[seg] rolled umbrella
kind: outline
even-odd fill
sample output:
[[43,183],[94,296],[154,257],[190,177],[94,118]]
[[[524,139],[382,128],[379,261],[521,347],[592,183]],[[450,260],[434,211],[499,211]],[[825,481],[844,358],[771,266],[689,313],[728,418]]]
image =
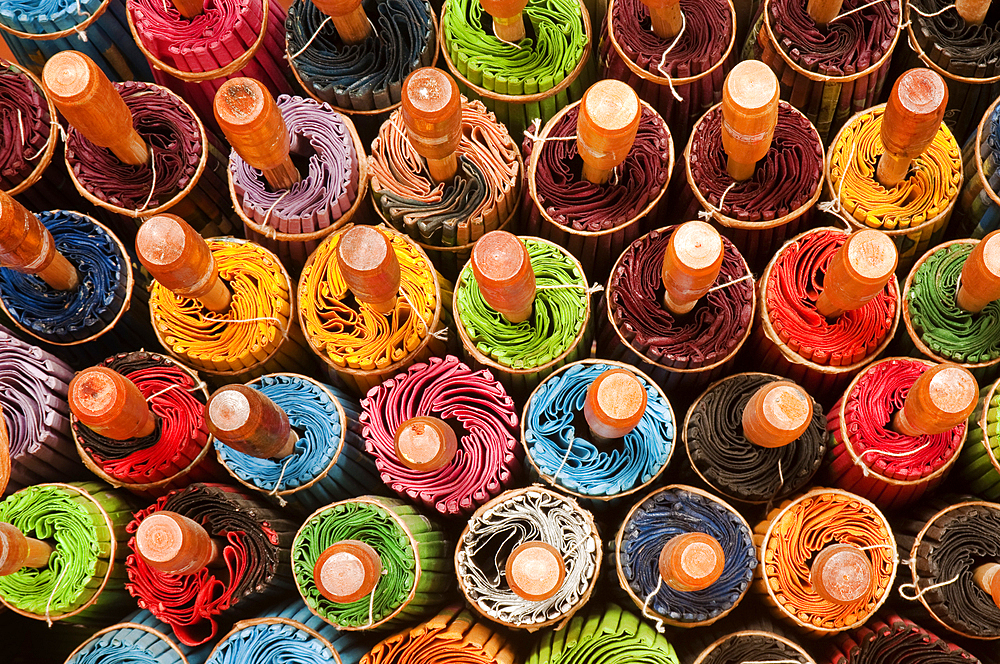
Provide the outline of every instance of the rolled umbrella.
[[273,497],[283,506],[288,503],[291,510],[308,514],[324,505],[375,490],[380,485],[374,464],[365,455],[359,420],[361,413],[356,401],[340,390],[302,375],[281,373],[265,375],[244,385],[230,385],[215,392],[204,410],[208,426],[216,436],[215,448],[219,459],[233,478],[248,488]]
[[674,452],[677,424],[672,406],[661,389],[647,376],[622,363],[588,359],[566,365],[542,381],[526,402],[521,423],[521,440],[531,471],[546,483],[574,496],[590,509],[600,511],[649,486],[663,474]]
[[214,100],[214,113],[233,148],[229,158],[229,192],[248,238],[275,252],[289,270],[297,275],[307,258],[330,233],[353,220],[365,197],[368,181],[364,148],[351,121],[324,103],[296,96],[282,95],[276,102],[261,82],[248,78],[234,78],[222,85]]
[[376,645],[361,658],[361,664],[401,664],[416,660],[437,661],[459,661],[463,664],[515,664],[520,661],[518,644],[503,632],[495,629],[491,624],[478,620],[468,611],[456,605],[445,609],[431,620],[387,638]]
[[448,570],[451,560],[451,545],[436,524],[402,501],[374,496],[362,496],[329,505],[313,513],[300,528],[294,539],[291,564],[297,588],[312,612],[341,631],[359,631],[405,625],[433,614],[443,602],[445,593],[453,586],[454,578]]
[[308,259],[298,283],[299,320],[310,348],[323,360],[329,374],[336,377],[354,393],[360,395],[415,363],[442,352],[441,330],[447,321],[451,285],[439,277],[423,250],[404,235],[384,227],[356,226],[332,233]]
[[889,358],[873,364],[856,377],[827,417],[831,441],[830,458],[826,468],[826,482],[867,498],[884,509],[897,509],[910,505],[941,484],[957,460],[968,429],[967,420],[978,402],[978,389],[974,377],[965,369],[953,364],[936,364],[912,358]]
[[153,68],[153,80],[177,93],[216,131],[212,110],[215,93],[227,79],[243,76],[260,80],[274,96],[291,93],[294,79],[284,56],[284,28],[286,13],[282,3],[276,0],[182,0],[176,3],[152,0],[126,0],[126,14],[132,37]]
[[750,587],[758,563],[750,526],[735,509],[712,495],[695,488],[682,485],[671,485],[653,491],[634,505],[620,526],[615,540],[614,559],[618,582],[646,618],[655,622],[660,631],[664,623],[676,627],[700,627],[711,624],[729,614],[743,599]]
[[[447,278],[454,279],[471,254],[471,247],[484,233],[507,229],[516,221],[522,198],[523,163],[516,143],[506,129],[480,101],[461,97],[451,77],[437,69],[419,69],[405,82],[402,109],[393,112],[381,126],[373,143],[369,166],[375,208],[382,220],[415,240]],[[428,108],[424,93],[430,80],[440,83],[443,94]],[[432,173],[430,164],[454,159],[456,172]],[[447,138],[446,148],[438,143]]]
[[77,647],[66,660],[64,664],[204,664],[209,654],[209,647],[192,648],[176,641],[168,634],[169,628],[145,609],[124,617],[120,622],[100,630]]
[[[684,154],[689,198],[685,217],[701,216],[718,225],[722,233],[731,239],[755,270],[761,270],[775,251],[790,237],[812,224],[814,207],[822,192],[824,155],[822,143],[815,128],[804,115],[785,102],[778,102],[778,81],[771,70],[758,61],[746,61],[736,66],[725,79],[721,104],[714,106],[696,122]],[[760,94],[760,86],[771,94]]]
[[967,441],[956,464],[956,472],[962,479],[965,490],[989,500],[997,500],[1000,496],[1000,429],[997,423],[1000,419],[1000,396],[997,392],[998,382],[981,388],[979,403],[969,419],[968,426]]
[[536,117],[544,124],[566,105],[579,99],[596,77],[596,68],[592,59],[593,33],[589,13],[581,0],[557,0],[548,4],[538,0],[514,1],[449,0],[442,5],[440,39],[446,67],[456,78],[463,93],[471,99],[483,101],[509,129],[512,136],[519,137]]
[[1000,100],[996,100],[984,113],[974,136],[969,139],[964,146],[962,155],[964,183],[959,205],[962,217],[962,231],[974,238],[980,239],[1000,227],[1000,196],[997,192],[1000,187],[1000,178],[996,166],[1000,161]]
[[891,237],[899,250],[899,266],[907,270],[920,255],[939,242],[946,229],[962,186],[962,163],[960,151],[950,130],[941,122],[949,93],[941,77],[930,69],[911,69],[896,80],[887,104],[871,108],[852,117],[832,140],[827,156],[826,183],[835,210],[854,229],[872,228],[881,230]]
[[901,617],[892,611],[886,610],[871,619],[868,623],[830,641],[823,650],[825,656],[816,659],[821,664],[922,664],[929,662],[944,664],[972,664],[982,660],[957,645],[944,640],[908,619]]
[[618,259],[609,278],[605,298],[606,314],[602,313],[598,342],[599,354],[636,366],[668,391],[680,388],[695,390],[724,375],[749,335],[757,303],[757,296],[752,274],[744,258],[732,243],[704,222],[693,221],[652,231],[632,243]]
[[0,308],[19,330],[50,352],[79,367],[98,362],[122,348],[144,343],[152,345],[149,322],[141,312],[145,305],[145,291],[136,287],[132,263],[124,245],[109,229],[90,217],[73,212],[56,210],[34,215],[4,193],[0,193],[0,270]]
[[143,220],[169,210],[188,219],[199,231],[209,235],[234,232],[233,213],[226,204],[225,158],[219,140],[206,132],[201,121],[186,103],[169,90],[153,84],[134,81],[112,84],[88,57],[80,53],[64,52],[52,57],[47,63],[41,78],[49,97],[70,125],[66,135],[65,158],[74,186],[87,201],[119,216],[124,228],[141,225]]
[[102,482],[90,481],[67,484],[37,484],[16,492],[0,502],[0,535],[4,554],[0,580],[0,600],[6,607],[23,616],[52,624],[55,620],[72,625],[103,626],[112,623],[133,605],[123,586],[124,580],[122,569],[126,554],[124,541],[118,541],[131,517],[133,502],[128,493],[113,490]]
[[900,551],[910,563],[903,575],[908,582],[899,587],[900,596],[909,601],[918,601],[934,621],[953,634],[970,639],[995,641],[1000,638],[1000,563],[1000,504],[981,501],[969,496],[947,496],[926,501],[915,509],[896,527]]
[[73,438],[81,458],[91,472],[110,484],[147,498],[154,498],[195,481],[208,481],[224,477],[211,455],[212,439],[202,414],[209,392],[196,373],[165,356],[144,351],[117,354],[105,360],[103,364],[83,370],[71,381],[68,400],[73,415],[70,421]]
[[360,422],[367,452],[374,457],[382,481],[395,492],[445,516],[467,515],[511,485],[520,473],[520,453],[515,435],[518,419],[514,401],[487,370],[473,371],[456,357],[449,355],[413,365],[408,370],[371,389],[361,403]]
[[275,255],[254,243],[233,238],[217,238],[206,241],[181,218],[168,214],[154,217],[145,223],[138,234],[136,248],[139,259],[155,278],[150,290],[149,308],[157,337],[170,354],[186,366],[205,374],[218,383],[242,382],[263,374],[283,370],[309,372],[312,362],[295,320],[294,292],[289,276]]
[[466,360],[473,369],[487,368],[513,397],[522,399],[548,375],[565,364],[589,355],[591,332],[591,297],[585,274],[579,263],[567,250],[549,241],[533,237],[517,237],[505,231],[494,231],[479,240],[473,249],[472,257],[461,272],[455,288],[453,311]]
[[692,468],[712,489],[730,500],[758,504],[784,499],[804,489],[816,474],[827,450],[826,418],[822,406],[799,386],[772,374],[740,373],[721,379],[707,388],[690,407],[684,420],[683,439]]
[[522,224],[525,233],[542,237],[566,247],[578,258],[587,274],[596,279],[605,279],[613,260],[634,240],[664,217],[667,202],[664,198],[673,168],[674,156],[673,139],[662,118],[621,81],[602,80],[587,89],[579,103],[570,104],[547,122],[537,137],[528,136],[523,143],[530,158],[527,175],[530,202],[526,200]]
[[831,0],[803,3],[796,0],[768,0],[758,5],[742,56],[761,60],[773,70],[781,82],[781,97],[806,115],[815,126],[824,142],[851,116],[872,106],[879,98],[889,68],[891,53],[901,34],[902,8],[895,2],[870,3],[865,0]]
[[462,533],[455,555],[455,569],[461,591],[475,611],[487,618],[506,627],[524,629],[533,632],[568,620],[588,602],[595,588],[600,569],[602,553],[601,540],[592,515],[570,499],[538,486],[506,492],[482,506],[471,518]]
[[[740,630],[730,632],[731,627],[714,628],[719,637],[701,649],[692,649],[692,643],[679,643],[678,647],[683,655],[689,650],[693,650],[694,655],[693,664],[729,664],[733,662],[747,662],[751,661],[795,663],[800,664],[816,664],[816,660],[799,644],[777,631],[769,625],[758,628],[754,622],[742,626]],[[712,637],[703,635],[702,640]]]
[[6,472],[0,472],[0,477],[6,475],[5,482],[0,482],[9,494],[31,485],[49,482],[78,480],[87,476],[70,437],[69,423],[70,413],[67,401],[68,384],[73,376],[73,371],[66,363],[38,347],[25,343],[6,328],[0,326],[0,402],[5,425],[0,454],[5,456]]
[[760,280],[761,317],[752,342],[758,368],[789,377],[829,405],[856,374],[882,354],[894,337],[901,311],[898,281],[894,275],[898,253],[886,234],[872,229],[850,233],[840,229],[823,227],[805,232],[787,242],[771,260]]
[[338,664],[357,664],[366,654],[373,640],[366,635],[339,631],[312,613],[300,598],[282,602],[268,609],[256,617],[240,621],[215,645],[207,659],[207,664],[263,664],[280,661],[293,661],[299,664],[326,664],[332,661]]
[[739,57],[734,48],[737,30],[737,12],[730,0],[713,0],[709,2],[694,2],[674,0],[612,0],[608,3],[607,18],[600,30],[601,76],[623,81],[631,87],[662,116],[675,136],[682,137],[690,133],[694,121],[712,106],[719,103],[724,79]]
[[19,63],[40,75],[43,64],[57,53],[68,50],[81,52],[94,61],[108,77],[116,81],[151,80],[150,68],[129,32],[123,3],[115,0],[6,0],[0,7],[0,30],[5,41]]
[[[525,661],[526,664],[545,664],[549,662],[600,661],[613,661],[619,664],[675,664],[679,661],[673,647],[662,634],[658,633],[637,615],[614,604],[593,605],[584,613],[579,614],[569,621],[566,630],[547,630],[533,645]],[[569,634],[578,635],[575,639],[567,638]]]
[[910,344],[924,357],[937,362],[955,362],[970,370],[981,384],[994,380],[1000,372],[1000,303],[995,303],[1000,297],[1000,232],[994,232],[980,240],[957,240],[944,243],[930,250],[919,259],[907,277],[903,297],[903,317]]
[[270,507],[258,498],[233,487],[219,484],[196,483],[157,499],[155,503],[137,512],[127,526],[129,554],[126,561],[127,589],[141,608],[147,609],[168,625],[181,643],[192,647],[206,644],[217,636],[220,620],[251,616],[264,604],[292,590],[290,571],[284,564],[294,535],[295,524],[287,520],[284,513]]

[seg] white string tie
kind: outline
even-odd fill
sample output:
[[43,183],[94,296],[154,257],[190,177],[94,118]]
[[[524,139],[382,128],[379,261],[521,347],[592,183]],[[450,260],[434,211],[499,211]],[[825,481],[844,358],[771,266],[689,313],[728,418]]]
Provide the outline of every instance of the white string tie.
[[[953,578],[948,581],[934,584],[925,587],[919,590],[916,583],[907,583],[899,585],[899,595],[904,599],[908,601],[918,601],[926,592],[955,583],[961,577],[958,572]],[[913,588],[916,592],[912,597],[904,592],[904,588]]]
[[711,210],[700,210],[697,215],[700,219],[706,222],[710,222],[716,213],[721,214],[725,198],[730,191],[739,183],[735,181],[729,185],[720,198],[718,206],[712,206],[709,202],[708,204]]
[[657,573],[657,583],[655,588],[647,595],[643,604],[642,611],[643,616],[652,620],[656,623],[655,627],[657,632],[661,634],[665,633],[665,629],[663,620],[657,616],[650,613],[648,609],[650,602],[660,589],[662,582],[662,577]]
[[314,33],[302,48],[294,54],[288,57],[289,61],[294,60],[304,53],[309,47],[319,34],[327,23],[333,19],[328,15],[325,20],[321,22]]
[[682,21],[681,29],[674,38],[674,39],[668,47],[663,53],[657,69],[666,79],[672,95],[678,103],[685,101],[679,94],[674,87],[672,79],[669,73],[664,71],[663,68],[665,66],[667,54],[676,46],[684,32],[686,27],[686,18],[684,12],[681,13]]

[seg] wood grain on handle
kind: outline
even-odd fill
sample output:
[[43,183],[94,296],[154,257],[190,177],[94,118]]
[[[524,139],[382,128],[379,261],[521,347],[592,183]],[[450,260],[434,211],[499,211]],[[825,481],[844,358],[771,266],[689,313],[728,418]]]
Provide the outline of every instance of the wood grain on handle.
[[516,43],[525,38],[525,30],[522,13],[527,4],[527,0],[479,0],[483,10],[492,17],[494,33],[498,39],[511,43]]
[[213,539],[202,525],[187,517],[171,511],[158,511],[146,516],[139,525],[135,535],[135,549],[138,556],[148,565],[155,570],[165,574],[176,575],[193,575],[208,566],[220,561],[222,547]]
[[190,225],[176,215],[166,213],[148,219],[139,229],[136,240],[136,252],[141,263],[163,287],[179,295],[198,300],[203,306],[217,313],[224,313],[229,309],[231,302],[231,292],[219,275],[214,257],[207,243]]
[[27,537],[13,525],[6,523],[0,523],[0,576],[8,576],[25,567],[36,568],[43,568],[48,566],[49,559],[55,547],[39,539]]
[[131,380],[108,367],[96,366],[80,371],[70,382],[68,392],[68,403],[73,414],[85,425],[97,433],[113,440],[126,440],[146,437],[154,432],[156,421],[144,396]]
[[830,22],[840,14],[842,8],[843,0],[808,0],[807,7],[807,12],[817,25],[824,25]]
[[149,162],[149,152],[145,143],[134,128],[132,113],[108,78],[88,56],[76,51],[61,51],[50,58],[44,66],[42,80],[49,97],[68,122],[88,140],[95,145],[109,149],[123,162],[130,165],[141,165]]
[[623,368],[611,368],[599,375],[588,389],[584,407],[584,414],[593,437],[599,440],[615,440],[623,437],[637,426],[644,414],[647,403],[647,394],[643,385],[633,373]]
[[989,9],[991,4],[991,0],[955,0],[955,9],[967,25],[977,25],[982,24]]
[[281,113],[269,91],[259,82],[250,78],[241,77],[228,80],[219,88],[214,99],[214,114],[228,141],[248,165],[261,171],[270,185],[278,190],[287,189],[300,180],[301,176],[290,158],[290,137]]
[[891,188],[900,183],[906,176],[912,160],[922,154],[933,140],[939,130],[945,113],[948,100],[948,89],[940,75],[928,68],[915,68],[907,71],[896,80],[883,114],[880,134],[885,151],[879,160],[876,171],[877,179],[884,187]]
[[177,10],[184,18],[191,19],[203,13],[205,0],[171,0],[174,6]]
[[680,5],[680,0],[642,0],[643,4],[648,8],[653,32],[663,40],[672,40],[682,29],[684,22]]
[[485,302],[512,323],[519,323],[528,319],[532,314],[536,290],[535,274],[530,262],[530,257],[524,244],[519,238],[505,231],[492,231],[479,239],[473,247],[471,262],[474,277]]
[[609,180],[613,169],[627,157],[632,148],[641,118],[641,106],[636,91],[621,81],[606,79],[597,82],[586,91],[580,103],[577,124],[577,150],[583,162],[582,177],[595,184],[603,184]]
[[395,308],[401,281],[399,262],[391,243],[383,231],[371,226],[355,226],[341,235],[337,248],[337,261],[342,276],[357,301],[368,305],[381,313],[389,313]]
[[1000,229],[989,234],[978,243],[967,259],[961,274],[956,301],[961,309],[974,314],[978,313],[990,303],[1000,298]]
[[76,269],[55,247],[55,242],[51,233],[33,214],[4,192],[0,192],[0,265],[24,273],[37,275],[55,290],[71,290],[79,286],[79,276]]
[[723,88],[722,113],[722,143],[728,157],[727,171],[735,181],[745,181],[753,175],[757,162],[765,156],[770,148],[778,118],[779,98],[779,87],[777,77],[769,67],[760,61],[749,60],[738,63],[726,78]]
[[314,566],[313,574],[316,587],[323,596],[331,601],[339,603],[351,603],[369,596],[375,590],[382,572],[382,564],[379,554],[368,544],[359,540],[343,540],[333,544],[321,553]]
[[394,437],[394,446],[397,458],[400,463],[411,470],[422,472],[434,471],[444,467],[451,463],[457,451],[457,437],[453,428],[440,418],[428,416],[419,416],[407,420],[400,425]]
[[373,33],[371,25],[364,11],[361,0],[313,0],[313,4],[322,12],[330,17],[336,29],[338,36],[347,44],[356,44],[364,41]]
[[520,597],[529,601],[541,601],[552,597],[563,585],[566,573],[566,566],[561,554],[553,545],[539,541],[523,542],[513,550],[507,560],[505,568],[505,577],[510,588]]
[[873,589],[875,577],[873,564],[868,556],[856,546],[852,544],[833,544],[822,549],[816,556],[810,568],[810,579],[814,592],[825,600],[840,605],[853,604],[868,596]]
[[944,433],[966,421],[976,406],[979,390],[976,380],[969,370],[956,364],[938,364],[921,374],[910,388],[902,408],[897,411],[892,421],[892,428],[898,433],[912,437]]
[[286,412],[263,393],[248,386],[239,384],[225,386],[213,393],[205,407],[205,420],[209,430],[219,441],[241,453],[258,458],[284,459],[292,454],[298,437],[292,428]]
[[706,294],[718,277],[724,256],[724,244],[717,230],[709,224],[699,221],[690,221],[679,226],[670,237],[664,257],[661,276],[664,287],[664,304],[673,313],[680,315],[690,312],[699,299]]
[[414,71],[404,80],[400,113],[410,142],[416,152],[426,160],[429,172],[435,182],[449,182],[457,171],[457,152],[462,136],[462,115],[461,96],[455,80],[442,70],[431,67],[424,67]]
[[813,419],[813,402],[809,395],[799,386],[789,381],[777,381],[763,386],[754,393],[743,412],[742,425],[745,438],[753,444],[762,447],[772,448],[785,446],[797,440],[806,431]]
[[889,236],[879,230],[865,229],[851,234],[833,257],[824,276],[822,289],[816,303],[816,308],[819,313],[831,319],[840,316],[843,312],[860,308],[882,291],[891,278],[898,264],[898,250]]
[[725,554],[719,542],[712,536],[699,532],[690,532],[677,535],[669,539],[661,551],[658,561],[658,570],[663,581],[674,590],[680,592],[691,592],[707,588],[717,581],[723,572],[725,563]]

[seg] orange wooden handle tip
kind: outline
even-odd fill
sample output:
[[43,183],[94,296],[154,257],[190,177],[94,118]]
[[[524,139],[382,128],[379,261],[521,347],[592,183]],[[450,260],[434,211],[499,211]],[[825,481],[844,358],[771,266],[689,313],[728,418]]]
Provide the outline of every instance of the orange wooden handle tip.
[[97,366],[86,369],[77,374],[70,382],[68,400],[71,411],[86,426],[105,437],[117,440],[126,440],[148,436],[155,430],[155,418],[142,394],[132,381],[109,368]]
[[641,105],[635,91],[623,82],[606,78],[597,82],[586,91],[580,103],[577,124],[577,150],[584,163],[582,176],[593,183],[601,184],[609,180],[612,169],[623,161],[631,151],[641,118]]
[[165,574],[180,575],[194,574],[218,559],[221,554],[217,545],[203,526],[195,521],[178,513],[167,511],[158,511],[148,516],[140,523],[135,536],[135,550],[139,557],[155,570]]
[[765,156],[770,148],[778,118],[779,102],[779,87],[776,75],[765,63],[755,60],[747,60],[736,65],[727,77],[723,89],[722,112],[722,143],[728,156],[727,171],[737,181],[747,180],[753,175],[757,162]]
[[982,239],[975,247],[967,259],[962,271],[956,300],[959,307],[971,313],[978,313],[991,302],[1000,299],[1000,231],[994,231]]
[[314,0],[313,4],[322,12],[331,17],[338,35],[347,44],[356,44],[364,41],[372,32],[371,25],[363,9],[361,0]]
[[171,0],[178,12],[184,17],[190,19],[203,13],[204,9],[204,0]]
[[439,418],[426,416],[417,416],[402,423],[395,434],[394,443],[397,459],[409,469],[417,471],[433,471],[444,467],[451,463],[457,451],[457,437],[452,427]]
[[382,563],[379,555],[370,545],[358,540],[343,540],[334,544],[321,553],[314,566],[314,581],[320,593],[331,601],[339,603],[351,603],[368,596],[374,591],[382,571]]
[[613,368],[602,373],[588,388],[584,409],[584,414],[592,433],[598,438],[607,439],[616,439],[624,436],[635,428],[643,417],[647,402],[647,394],[643,385],[635,374],[623,368]]
[[385,233],[375,227],[362,225],[353,227],[341,235],[337,248],[337,260],[341,274],[357,301],[365,303],[381,313],[391,312],[395,307],[401,280],[399,262],[391,243]]
[[513,550],[506,562],[505,574],[509,587],[521,598],[531,601],[540,601],[550,598],[562,587],[566,573],[565,563],[559,550],[545,542],[524,542]]
[[219,276],[214,257],[205,239],[180,217],[166,213],[148,219],[139,229],[136,240],[136,252],[141,263],[163,287],[181,296],[199,300],[205,307],[220,313],[227,311],[231,302],[231,293]]
[[461,96],[455,80],[442,70],[431,67],[425,67],[416,70],[407,77],[403,85],[401,105],[401,115],[410,142],[418,154],[425,158],[431,175],[436,182],[449,181],[457,172],[457,152],[462,136],[462,115]]
[[222,443],[244,454],[258,458],[285,458],[293,453],[297,437],[284,410],[261,392],[244,385],[230,385],[219,389],[210,398],[205,407],[205,418],[209,431]]
[[79,276],[75,268],[63,255],[56,251],[54,239],[48,229],[33,214],[4,192],[0,192],[0,265],[28,274],[36,274],[55,290],[70,290],[79,286]]
[[882,231],[866,229],[851,234],[833,257],[824,276],[823,287],[816,304],[817,312],[829,318],[835,318],[845,311],[859,309],[882,291],[891,278],[898,264],[898,251],[892,240]]
[[281,112],[267,88],[252,78],[241,77],[227,80],[216,93],[213,106],[215,116],[228,141],[248,165],[261,170],[265,178],[275,189],[287,189],[302,178],[290,159],[290,138]]
[[78,51],[61,51],[50,58],[44,66],[42,80],[49,97],[67,121],[92,143],[111,150],[122,162],[132,165],[144,165],[149,159],[148,148],[133,127],[132,113],[110,81],[90,58]]
[[874,570],[871,560],[859,547],[849,544],[834,544],[823,548],[815,558],[810,570],[810,581],[816,594],[828,601],[838,604],[851,604],[867,597],[871,592],[874,585]]
[[975,584],[990,596],[995,605],[1000,609],[1000,564],[992,562],[980,565],[975,568],[973,574],[973,579]]
[[742,425],[745,438],[751,443],[762,447],[773,448],[785,446],[800,438],[812,422],[813,414],[813,402],[809,395],[799,386],[789,381],[776,381],[758,389],[747,404],[742,414]]
[[824,25],[830,22],[840,14],[843,2],[843,0],[808,0],[807,7],[807,12],[817,25]]
[[894,85],[882,117],[880,133],[885,152],[879,160],[876,172],[877,180],[887,188],[894,187],[905,178],[911,161],[923,153],[933,140],[939,129],[945,113],[948,100],[948,89],[940,75],[928,68],[914,68],[899,77]]
[[678,592],[690,592],[707,588],[717,581],[724,569],[725,555],[720,543],[712,536],[699,532],[691,532],[673,536],[664,546],[659,557],[658,566],[661,577],[666,584]]
[[47,567],[50,555],[55,548],[43,541],[27,537],[13,525],[6,523],[0,523],[0,576],[6,576],[12,574],[25,567],[38,568]]
[[525,37],[525,31],[523,22],[522,13],[527,4],[527,0],[479,0],[483,10],[493,18],[494,33],[500,40],[516,43]]
[[651,25],[655,34],[662,39],[672,39],[680,32],[684,25],[684,21],[679,0],[641,0],[648,9],[650,14]]
[[670,311],[678,315],[687,313],[693,309],[698,299],[705,295],[718,277],[724,257],[724,245],[721,237],[716,229],[707,223],[699,221],[690,221],[679,226],[670,237],[664,257],[661,278],[665,288],[664,303]]
[[479,239],[474,246],[471,259],[472,270],[481,294],[488,305],[513,323],[519,323],[531,317],[536,291],[535,276],[526,247],[519,238],[505,231],[492,231]]
[[977,25],[982,24],[989,9],[991,4],[991,0],[956,0],[955,5],[955,9],[967,25]]
[[910,388],[902,409],[896,412],[892,422],[894,431],[909,436],[931,435],[945,432],[966,421],[976,406],[979,390],[976,380],[969,370],[956,364],[937,364],[921,374]]

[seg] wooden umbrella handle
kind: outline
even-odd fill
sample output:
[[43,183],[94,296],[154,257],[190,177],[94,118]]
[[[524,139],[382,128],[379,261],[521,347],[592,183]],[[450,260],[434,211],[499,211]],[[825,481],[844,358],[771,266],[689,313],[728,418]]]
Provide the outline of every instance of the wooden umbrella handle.
[[892,421],[892,427],[898,433],[909,436],[931,435],[946,432],[966,421],[976,406],[979,390],[976,380],[969,370],[956,364],[938,364],[921,374],[910,388],[902,407],[895,415]]
[[673,314],[682,315],[692,310],[699,299],[707,293],[719,275],[724,257],[724,244],[717,230],[709,224],[699,221],[690,221],[679,226],[670,237],[664,257],[661,276],[664,287],[664,304]]
[[851,234],[833,257],[824,276],[823,288],[816,302],[816,308],[819,313],[831,319],[838,317],[845,311],[859,309],[883,290],[895,271],[898,263],[898,251],[890,237],[879,230],[866,229]]
[[55,247],[55,241],[49,230],[30,212],[19,203],[4,192],[0,192],[0,265],[24,273],[37,275],[55,290],[72,290],[79,285],[79,276],[76,269]]
[[431,176],[437,182],[448,182],[455,176],[458,167],[457,152],[463,134],[462,125],[462,105],[460,92],[454,79],[444,71],[431,67],[425,67],[416,70],[407,77],[403,84],[400,113],[411,145],[426,161]]
[[699,532],[690,532],[674,536],[669,539],[661,551],[658,561],[659,574],[667,585],[678,592],[691,592],[707,588],[717,581],[724,570],[725,554],[718,540],[708,534]]
[[523,543],[513,550],[507,560],[505,567],[505,577],[510,588],[520,597],[529,601],[542,601],[555,595],[564,583],[566,572],[565,562],[558,549],[548,543],[533,541]]
[[25,567],[36,568],[43,568],[47,566],[54,547],[43,541],[25,536],[19,529],[9,523],[0,523],[0,576],[6,576],[12,574]]
[[394,447],[398,461],[411,470],[425,472],[437,470],[450,464],[457,452],[458,445],[457,437],[453,428],[440,418],[428,416],[417,416],[402,423],[397,430],[394,439]]
[[118,440],[148,437],[155,429],[156,420],[145,398],[133,382],[115,371],[106,367],[98,366],[79,372],[69,383],[68,400],[71,411],[86,426],[105,437]]
[[375,227],[360,225],[351,228],[342,234],[337,245],[337,261],[342,276],[357,301],[367,304],[380,313],[389,313],[395,308],[401,283],[401,277],[398,259],[390,241],[384,232]]
[[777,381],[763,386],[755,392],[743,411],[742,424],[745,438],[750,442],[761,447],[773,448],[787,445],[800,438],[808,428],[813,419],[813,403],[811,398],[801,387],[789,381]]
[[644,415],[647,403],[647,394],[643,385],[635,374],[623,368],[612,368],[602,373],[588,388],[584,409],[584,414],[594,438],[606,441],[622,438],[636,427]]
[[627,157],[632,148],[640,122],[642,108],[636,92],[622,81],[606,79],[593,84],[584,94],[579,106],[577,125],[577,150],[583,162],[582,177],[595,184],[603,184],[609,180],[613,169]]
[[727,171],[734,180],[745,181],[753,175],[757,162],[765,156],[770,148],[778,118],[780,91],[777,78],[772,69],[762,62],[755,60],[747,60],[736,65],[727,77],[723,89],[722,112],[722,137],[723,147],[727,154]]
[[657,36],[664,40],[673,39],[681,30],[684,24],[680,0],[642,0],[642,2],[649,10],[652,29]]
[[302,178],[290,158],[290,138],[282,114],[270,92],[258,81],[251,78],[239,77],[225,81],[217,92],[213,102],[214,114],[228,141],[249,166],[261,170],[268,183],[276,189],[288,189]]
[[148,219],[140,228],[136,240],[136,252],[141,263],[163,287],[179,295],[198,300],[207,308],[218,313],[227,312],[231,303],[231,292],[219,275],[214,257],[208,244],[190,225],[176,215],[165,213]]
[[1000,563],[993,562],[989,562],[980,565],[975,568],[973,574],[974,583],[987,594],[996,606],[1000,609]]
[[205,418],[209,431],[222,443],[244,454],[258,458],[284,459],[293,453],[298,436],[291,426],[287,413],[263,393],[248,386],[239,384],[222,387],[211,396],[205,407]]
[[981,312],[990,302],[1000,299],[1000,229],[989,234],[980,241],[969,255],[962,270],[956,300],[957,304],[961,309],[974,314]]
[[830,602],[843,605],[855,603],[868,596],[874,586],[875,579],[874,568],[870,558],[854,544],[834,544],[826,547],[817,554],[810,568],[810,581],[816,594]]
[[381,558],[375,549],[363,541],[350,539],[336,542],[322,552],[316,561],[313,572],[314,582],[321,595],[331,601],[339,603],[351,603],[368,596],[375,590],[382,572]]
[[519,323],[531,318],[536,291],[535,275],[527,249],[519,238],[505,231],[492,231],[479,239],[473,247],[471,262],[474,277],[485,302],[512,323]]
[[527,4],[527,0],[479,0],[483,10],[492,17],[494,33],[498,39],[506,42],[515,43],[525,38],[525,30],[522,13]]
[[165,574],[178,575],[191,575],[221,560],[222,548],[201,524],[183,515],[169,511],[158,511],[148,516],[140,523],[135,535],[135,548],[137,555],[153,569]]
[[825,25],[831,21],[839,15],[841,11],[843,0],[808,0],[807,7],[807,12],[817,25]]
[[191,19],[203,13],[204,9],[204,0],[171,0],[174,6],[177,10],[184,18]]
[[955,9],[967,25],[977,25],[982,24],[989,9],[991,4],[991,0],[955,0]]
[[362,6],[362,0],[313,0],[313,4],[322,12],[330,17],[340,38],[347,44],[356,44],[364,41],[374,32]]
[[885,151],[879,160],[876,172],[877,179],[886,188],[894,187],[905,178],[912,160],[921,155],[934,139],[941,125],[948,103],[948,89],[940,75],[928,68],[914,68],[906,72],[896,80],[883,114],[880,134]]
[[141,165],[149,162],[149,152],[145,143],[133,126],[132,113],[106,75],[88,56],[76,51],[61,51],[51,57],[44,66],[42,80],[48,96],[70,124],[93,144],[109,149],[123,162],[130,165]]

